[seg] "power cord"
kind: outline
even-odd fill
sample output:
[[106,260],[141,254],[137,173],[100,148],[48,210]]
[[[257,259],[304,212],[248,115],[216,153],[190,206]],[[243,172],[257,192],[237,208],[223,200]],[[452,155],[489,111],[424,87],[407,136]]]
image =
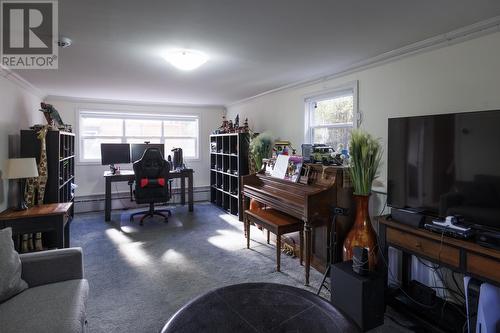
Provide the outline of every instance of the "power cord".
[[452,271],[452,278],[455,285],[458,291],[464,299],[466,298],[465,293],[460,287],[459,284],[456,279],[455,274],[457,272]]
[[384,316],[385,317],[389,319],[398,325],[402,327],[406,328],[410,330],[415,330],[417,327],[413,325],[409,324],[404,324],[398,320],[391,316],[386,313]]
[[[377,240],[377,244],[378,252],[383,261],[384,264],[389,274],[392,278],[392,279],[396,281],[398,280],[395,275],[392,271],[388,264],[388,262],[384,256],[382,251],[379,246],[380,242],[379,234],[377,232],[376,234]],[[428,309],[432,309],[436,307],[437,303],[431,306],[422,303],[414,299],[399,285],[396,287],[411,301],[418,305]],[[377,216],[377,221],[380,225],[379,219],[385,210],[387,206],[387,196],[386,198],[383,207],[378,217]]]
[[[414,299],[399,285],[396,287],[410,300],[416,304],[425,308],[432,309],[436,307],[437,303],[431,306],[426,304],[424,304]],[[387,270],[392,279],[397,280],[396,276],[395,275],[390,268],[387,261],[382,252],[383,251],[379,251],[380,256],[382,259],[384,263],[387,268]],[[378,234],[377,237],[378,241],[380,241],[378,237]]]
[[[431,266],[424,263],[419,257],[415,256],[420,263],[434,271],[438,276],[442,282],[446,286],[437,288],[435,289],[444,289],[448,291],[455,292],[455,291],[447,286],[445,281],[441,275],[438,268],[442,268],[440,264],[436,267]],[[413,298],[398,284],[398,289],[412,302],[425,308],[432,309],[437,307],[437,303],[431,306],[422,303],[418,301]],[[388,262],[384,256],[382,251],[379,251],[380,256],[383,260],[384,264],[387,268],[388,273],[389,273],[393,280],[398,280],[395,275],[389,267]],[[443,304],[441,311],[441,319],[443,316],[444,309],[447,303],[449,304],[457,309],[460,314],[466,318],[466,316],[460,308],[456,304],[448,302],[445,298]],[[441,262],[440,258],[444,241],[444,231],[441,235],[440,246],[438,254],[438,261]],[[384,204],[377,220],[378,220],[385,210],[387,206],[387,196],[384,203]],[[378,244],[380,244],[379,234],[376,233]],[[458,288],[458,282],[457,285]]]

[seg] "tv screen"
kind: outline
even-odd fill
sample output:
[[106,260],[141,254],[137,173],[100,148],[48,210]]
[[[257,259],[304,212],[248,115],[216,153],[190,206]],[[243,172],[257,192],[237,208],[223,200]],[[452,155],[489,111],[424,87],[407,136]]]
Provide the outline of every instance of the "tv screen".
[[158,148],[163,156],[164,156],[164,144],[152,144],[154,143],[148,144],[142,143],[140,144],[131,144],[131,157],[132,162],[134,162],[142,158],[144,151],[148,148]]
[[500,227],[500,111],[473,112],[398,118],[390,118],[388,122],[388,205],[394,208],[414,210],[432,216],[462,215],[468,222],[496,227]]
[[130,163],[130,145],[126,143],[101,143],[101,165],[105,165],[125,163]]

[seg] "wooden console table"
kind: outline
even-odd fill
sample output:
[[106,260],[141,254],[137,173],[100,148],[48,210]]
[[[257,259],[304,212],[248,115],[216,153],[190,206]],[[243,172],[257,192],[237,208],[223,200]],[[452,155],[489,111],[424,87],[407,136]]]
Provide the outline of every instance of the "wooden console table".
[[393,247],[403,252],[403,266],[402,283],[403,287],[407,286],[411,279],[411,255],[415,255],[426,259],[437,264],[447,267],[454,271],[500,286],[500,251],[484,247],[477,244],[472,241],[453,238],[419,228],[415,228],[390,220],[386,217],[379,218],[379,227],[380,247],[383,252],[384,258],[388,258],[388,247]]
[[58,248],[66,248],[70,247],[70,231],[71,213],[72,202],[66,203],[58,203],[38,205],[25,210],[17,211],[10,209],[3,211],[0,215],[0,228],[12,227],[13,236],[41,232],[54,232],[55,238],[52,245]]

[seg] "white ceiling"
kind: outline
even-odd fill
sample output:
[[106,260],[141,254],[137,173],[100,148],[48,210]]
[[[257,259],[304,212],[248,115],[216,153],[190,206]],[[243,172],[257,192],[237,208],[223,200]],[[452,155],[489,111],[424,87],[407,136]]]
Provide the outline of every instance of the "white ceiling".
[[[380,0],[376,1],[354,0],[193,0],[165,1],[113,0],[59,0],[59,34],[72,38],[74,44],[69,48],[60,50],[59,70],[26,70],[16,72],[48,95],[147,102],[223,105],[292,83],[343,71],[356,63],[383,53],[496,16],[500,14],[500,0]],[[162,50],[172,47],[183,47],[201,50],[210,56],[209,62],[193,72],[183,72],[174,68],[159,56]]]

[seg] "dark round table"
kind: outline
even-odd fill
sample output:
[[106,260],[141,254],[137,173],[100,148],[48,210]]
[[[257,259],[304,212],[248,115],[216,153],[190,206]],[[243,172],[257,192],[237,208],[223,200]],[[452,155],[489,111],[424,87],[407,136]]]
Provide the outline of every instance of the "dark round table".
[[191,301],[174,314],[163,328],[161,333],[184,332],[226,332],[230,333],[259,332],[305,332],[309,333],[320,332],[360,332],[355,325],[328,302],[310,292],[297,288],[285,285],[268,283],[244,283],[220,288],[207,293]]

